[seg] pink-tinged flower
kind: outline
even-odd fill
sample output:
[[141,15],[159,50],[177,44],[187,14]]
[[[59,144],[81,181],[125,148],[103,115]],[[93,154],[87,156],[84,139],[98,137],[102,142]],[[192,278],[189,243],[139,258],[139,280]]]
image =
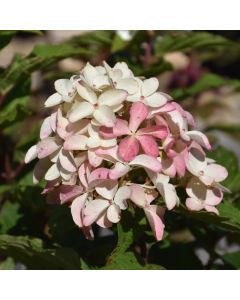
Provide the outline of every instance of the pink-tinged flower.
[[226,168],[217,164],[209,162],[206,158],[205,154],[197,144],[194,144],[189,150],[189,157],[186,163],[187,168],[190,173],[199,178],[199,180],[203,182],[206,185],[211,185],[222,181],[225,180],[228,175]]
[[131,195],[131,201],[141,208],[143,208],[152,230],[155,236],[158,241],[162,239],[164,231],[164,226],[163,221],[162,221],[165,210],[159,206],[151,204],[152,201],[157,197],[157,193],[153,190],[148,189],[150,190],[147,191],[141,186],[137,184],[132,184],[131,187],[132,192]]
[[143,81],[138,78],[136,78],[137,81],[139,86],[138,90],[135,94],[127,96],[127,100],[133,102],[141,101],[147,106],[155,108],[160,107],[167,103],[168,99],[164,93],[158,92],[157,91],[159,84],[157,78],[152,78],[143,80]]
[[194,177],[192,177],[187,186],[186,191],[189,197],[189,198],[186,199],[186,206],[187,206],[189,210],[195,211],[199,211],[203,209],[204,209],[210,212],[217,214],[219,213],[216,207],[215,206],[219,204],[222,200],[223,196],[223,193],[221,189],[217,187],[212,187],[204,185],[198,178]]
[[117,179],[123,176],[129,172],[132,168],[137,167],[141,167],[147,170],[150,170],[154,172],[160,172],[162,168],[161,162],[157,159],[151,156],[149,156],[145,154],[141,154],[137,156],[131,161],[127,163],[121,160],[118,153],[118,148],[116,147],[112,147],[114,148],[110,148],[106,149],[100,148],[96,150],[96,154],[103,158],[105,160],[114,163],[114,166],[110,169],[109,170],[109,178],[112,179]]
[[77,83],[77,88],[78,94],[85,100],[76,102],[75,103],[70,112],[68,117],[69,121],[73,123],[87,117],[92,119],[91,122],[95,125],[103,125],[107,127],[114,127],[116,120],[115,112],[122,108],[122,103],[126,98],[128,93],[124,90],[111,89],[104,92],[98,96],[94,91],[85,86],[81,83]]
[[179,198],[177,194],[176,190],[173,184],[169,183],[170,177],[163,174],[159,174],[151,171],[147,171],[147,173],[152,182],[160,194],[163,198],[165,202],[168,209],[170,210],[174,208],[175,206],[179,204]]
[[167,131],[166,127],[162,126],[151,126],[139,129],[138,129],[141,124],[146,120],[149,111],[146,105],[140,102],[136,102],[131,106],[130,111],[130,116],[129,125],[125,120],[117,119],[115,126],[112,128],[100,127],[100,134],[106,138],[117,137],[128,135],[120,141],[118,149],[119,157],[124,161],[128,162],[132,160],[139,154],[140,150],[140,146],[145,154],[157,158],[159,153],[158,146],[156,139],[163,139],[166,137]]
[[86,204],[86,208],[84,210],[84,222],[85,226],[88,226],[95,222],[100,226],[105,228],[106,227],[110,227],[113,223],[117,223],[120,221],[121,211],[127,209],[127,202],[126,200],[130,198],[131,194],[131,190],[129,187],[125,186],[118,188],[118,184],[117,181],[111,180],[105,180],[95,188],[96,192],[103,198],[98,198],[94,200],[90,201]]
[[47,99],[45,103],[45,107],[51,107],[62,103],[63,102],[71,102],[74,98],[76,94],[76,89],[74,79],[74,75],[70,80],[68,79],[60,79],[56,81],[55,82],[55,87],[56,93],[52,95]]
[[188,148],[186,144],[181,140],[180,139],[176,140],[170,137],[168,137],[163,143],[163,148],[165,152],[166,156],[164,155],[163,154],[162,161],[163,173],[171,177],[175,177],[177,173],[179,177],[183,177],[185,175],[186,167],[186,163],[185,163],[188,158]]

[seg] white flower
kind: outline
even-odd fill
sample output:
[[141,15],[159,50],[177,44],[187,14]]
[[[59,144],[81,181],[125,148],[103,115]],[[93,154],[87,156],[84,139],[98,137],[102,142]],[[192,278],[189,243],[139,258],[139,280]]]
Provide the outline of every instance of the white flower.
[[104,92],[98,96],[95,92],[82,84],[78,83],[77,86],[77,90],[79,94],[84,100],[80,102],[76,102],[69,114],[69,121],[73,123],[87,117],[92,119],[92,123],[95,125],[103,125],[107,127],[113,127],[116,121],[116,117],[114,113],[115,112],[122,108],[122,102],[127,98],[127,92],[123,90],[117,89],[110,89]]
[[55,84],[55,89],[57,92],[52,95],[47,99],[45,103],[45,107],[51,107],[59,104],[63,102],[72,102],[76,94],[76,89],[75,85],[74,76],[69,80],[70,79],[60,79],[56,81],[55,80],[54,86]]

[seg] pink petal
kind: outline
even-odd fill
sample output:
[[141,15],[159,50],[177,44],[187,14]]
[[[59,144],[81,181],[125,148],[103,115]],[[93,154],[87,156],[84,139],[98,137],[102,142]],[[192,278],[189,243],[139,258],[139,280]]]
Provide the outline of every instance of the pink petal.
[[203,209],[204,207],[200,201],[194,198],[187,198],[186,201],[186,205],[189,210],[195,211],[199,211]]
[[159,154],[158,145],[154,138],[152,136],[144,135],[142,136],[136,136],[137,140],[139,141],[144,152],[146,154],[150,156],[157,158]]
[[144,188],[137,184],[133,184],[130,186],[131,190],[131,195],[130,200],[138,206],[141,207],[145,207],[146,203],[146,200]]
[[80,227],[83,227],[83,214],[82,212],[85,205],[85,203],[87,199],[88,194],[86,193],[74,199],[71,205],[71,212],[73,220],[76,225]]
[[[156,205],[150,205],[149,207],[144,209],[144,211],[148,220],[152,230],[155,236],[157,241],[163,240],[162,239],[164,231],[164,225],[161,219],[158,214],[158,210],[159,211],[162,209]],[[159,214],[162,214],[162,212],[159,212]]]
[[44,158],[48,156],[60,148],[60,146],[56,141],[54,137],[48,137],[40,141],[37,145],[38,158],[40,159]]
[[208,188],[207,191],[205,203],[207,205],[214,206],[220,204],[221,200],[222,202],[223,197],[223,193],[220,188],[216,188],[214,187],[212,188]]
[[180,176],[178,177],[183,177],[185,174],[186,170],[186,166],[185,161],[181,155],[178,155],[174,157],[173,160],[177,173]]
[[83,190],[82,186],[77,185],[73,186],[69,185],[62,185],[60,188],[60,198],[61,204],[65,203],[70,200],[81,194],[83,191]]
[[113,180],[115,180],[123,176],[129,172],[130,168],[129,166],[119,162],[118,161],[112,169],[110,169],[109,174],[109,178]]
[[208,205],[204,205],[206,206],[204,207],[206,211],[207,210],[209,212],[216,213],[214,214],[219,215],[219,212],[217,208],[213,206]]
[[90,175],[88,180],[90,185],[91,182],[92,185],[98,182],[100,181],[98,180],[104,180],[108,179],[109,171],[109,169],[105,168],[97,168],[99,169],[95,169]]
[[215,182],[220,182],[224,180],[225,180],[228,175],[228,173],[227,169],[220,165],[216,164],[211,164],[207,166],[206,171],[205,171],[207,176],[209,176],[213,178]]
[[95,200],[88,202],[84,210],[84,217],[83,222],[84,226],[88,226],[90,225],[100,218],[109,205],[109,201],[108,200],[100,199],[95,199]]
[[109,138],[120,137],[118,136],[126,135],[130,134],[130,130],[129,130],[127,121],[121,119],[117,119],[115,124],[114,127],[111,128],[103,126],[100,127],[99,133],[102,137]]
[[126,137],[123,139],[121,141],[118,148],[118,153],[121,159],[124,161],[128,162],[134,159],[138,153],[139,151],[139,144],[136,138],[132,136],[128,137]]
[[130,116],[129,127],[131,131],[136,132],[136,131],[140,125],[147,117],[149,112],[148,107],[144,104],[140,102],[137,102],[133,103],[130,109]]
[[137,156],[133,160],[129,162],[129,165],[136,166],[140,166],[144,168],[148,169],[154,172],[160,172],[162,168],[162,166],[159,160],[151,156],[145,155],[146,154],[142,154]]
[[163,126],[155,125],[157,126],[153,126],[139,129],[137,132],[138,135],[150,135],[157,138],[161,139],[165,139],[166,138],[168,133],[167,128],[168,127]]

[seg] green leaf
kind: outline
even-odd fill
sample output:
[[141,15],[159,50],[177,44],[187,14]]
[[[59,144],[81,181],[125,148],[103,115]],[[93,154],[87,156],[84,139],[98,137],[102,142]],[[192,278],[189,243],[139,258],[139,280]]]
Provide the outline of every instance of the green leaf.
[[67,248],[55,248],[47,249],[41,240],[36,238],[32,238],[20,236],[0,235],[0,254],[11,256],[15,261],[19,261],[25,265],[30,269],[70,269],[68,270],[76,269],[80,269],[80,259],[77,253],[73,249]]
[[177,211],[189,218],[194,218],[192,219],[198,220],[205,223],[210,226],[214,226],[228,231],[239,232],[240,234],[240,210],[232,203],[226,200],[225,200],[217,207],[219,211],[219,216],[205,211],[201,211],[197,212],[189,211],[186,209],[182,207],[177,209]]
[[[50,66],[67,57],[73,57],[78,56],[83,59],[91,57],[95,55],[99,51],[99,47],[95,49],[91,50],[88,49],[90,44],[91,39],[87,40],[86,36],[84,34],[78,38],[72,39],[61,44],[51,45],[37,45],[33,50],[27,57],[23,58],[18,55],[15,56],[10,66],[4,71],[0,77],[0,94],[4,94],[9,91],[12,87],[14,85],[20,81],[23,82],[29,77],[31,73],[37,70],[43,70]],[[103,44],[103,42],[98,39],[98,43]],[[90,38],[90,34],[86,35]],[[96,36],[96,33],[93,35]]]
[[111,50],[112,52],[116,52],[122,50],[127,46],[129,42],[124,40],[116,33],[114,37]]
[[0,112],[0,129],[3,129],[9,126],[26,118],[30,113],[29,108],[28,110],[26,106],[29,100],[28,96],[24,97],[17,98],[13,100],[3,108]]
[[0,270],[13,270],[15,265],[14,260],[10,257],[6,258],[3,262],[0,263]]
[[179,100],[183,99],[187,97],[191,97],[195,96],[204,91],[211,89],[218,88],[224,86],[231,86],[234,88],[239,88],[240,86],[240,81],[238,80],[233,80],[227,79],[215,74],[209,74],[203,75],[196,83],[187,88],[178,89],[174,90],[171,92],[171,96],[177,100]]
[[11,40],[15,35],[17,32],[18,31],[12,30],[13,31],[9,30],[0,30],[0,49],[4,48]]
[[240,269],[240,251],[236,251],[238,252],[228,253],[222,256],[223,260],[231,265],[237,269]]
[[22,216],[20,212],[19,211],[20,206],[19,203],[12,203],[8,201],[3,204],[3,205],[0,212],[0,232],[1,234],[6,233],[17,224],[18,221],[21,217]]
[[155,49],[156,55],[160,57],[169,52],[180,51],[184,51],[196,49],[205,49],[210,47],[227,46],[233,45],[234,43],[222,36],[209,33],[205,32],[178,32],[180,33],[168,34],[160,38],[158,42],[157,41],[155,45]]

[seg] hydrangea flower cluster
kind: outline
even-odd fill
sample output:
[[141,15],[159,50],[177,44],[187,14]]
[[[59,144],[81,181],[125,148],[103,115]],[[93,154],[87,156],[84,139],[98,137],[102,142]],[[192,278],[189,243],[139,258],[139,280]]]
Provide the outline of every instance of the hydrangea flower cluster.
[[196,211],[204,210],[218,214],[217,206],[223,198],[224,187],[219,183],[227,177],[227,170],[207,157],[203,149],[211,150],[208,139],[204,134],[194,129],[196,125],[192,115],[186,111],[168,95],[158,91],[159,83],[156,78],[145,79],[136,77],[124,62],[118,63],[112,68],[104,61],[103,66],[95,67],[88,63],[79,74],[68,79],[60,79],[55,82],[56,92],[46,100],[45,107],[53,109],[51,115],[44,120],[40,132],[40,141],[29,149],[25,158],[26,164],[38,157],[33,173],[34,184],[43,178],[48,182],[43,191],[50,203],[70,204],[73,221],[83,230],[86,238],[93,238],[92,224],[96,223],[105,229],[120,221],[121,211],[126,209],[131,201],[131,206],[142,208],[157,240],[162,240],[164,229],[163,217],[165,209],[154,203],[161,196],[165,202],[166,209],[171,210],[180,203],[176,188],[180,186],[186,189],[186,206],[189,210]]

